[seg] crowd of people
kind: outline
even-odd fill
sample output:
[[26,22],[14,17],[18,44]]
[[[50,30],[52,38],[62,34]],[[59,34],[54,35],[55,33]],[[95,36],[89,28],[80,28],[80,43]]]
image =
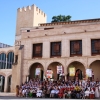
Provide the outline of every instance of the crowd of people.
[[72,98],[81,99],[89,99],[100,98],[100,83],[97,79],[97,81],[91,80],[93,81],[82,79],[84,80],[78,81],[74,81],[68,80],[66,81],[62,80],[64,81],[60,80],[56,81],[46,80],[41,81],[38,79],[31,79],[27,82],[26,82],[20,86],[16,86],[16,96],[21,97],[29,97],[33,98],[31,97],[36,98],[36,97],[39,98],[67,98],[74,99]]

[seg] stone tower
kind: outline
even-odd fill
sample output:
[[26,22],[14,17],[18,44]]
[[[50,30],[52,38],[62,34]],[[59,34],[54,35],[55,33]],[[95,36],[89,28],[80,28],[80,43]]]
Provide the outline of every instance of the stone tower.
[[[23,44],[21,40],[21,28],[25,28],[29,29],[36,26],[36,27],[39,26],[40,23],[46,23],[46,18],[47,18],[46,14],[37,7],[34,5],[25,7],[21,8],[18,8],[17,13],[16,29],[15,40],[15,53],[14,51],[15,57],[15,63],[13,64],[12,71],[12,80],[11,91],[14,92],[16,91],[16,85],[21,85],[22,83],[22,77],[23,63],[22,64],[24,57],[23,59],[24,55],[23,52],[24,54]],[[16,64],[16,60],[17,58],[17,62]]]
[[17,13],[16,29],[16,36],[20,35],[20,28],[27,28],[35,26],[39,26],[39,23],[46,23],[47,16],[46,15],[44,12],[34,5],[25,7],[21,8],[18,8]]

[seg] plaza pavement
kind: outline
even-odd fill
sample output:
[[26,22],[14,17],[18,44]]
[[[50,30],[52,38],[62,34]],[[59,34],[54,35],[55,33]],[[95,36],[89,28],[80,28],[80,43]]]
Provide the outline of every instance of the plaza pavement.
[[[48,100],[52,98],[33,98],[20,97],[16,97],[16,93],[0,93],[0,100],[7,99],[5,100],[16,99],[24,99],[22,100],[27,99],[32,99],[37,100],[38,99],[39,100],[44,99],[48,99]],[[53,97],[52,100],[56,100],[57,98],[56,99],[54,98]],[[100,100],[100,98],[98,98],[99,100]],[[74,100],[76,100],[75,98]],[[92,98],[91,100],[93,100]],[[72,99],[71,98],[71,100],[72,100]]]

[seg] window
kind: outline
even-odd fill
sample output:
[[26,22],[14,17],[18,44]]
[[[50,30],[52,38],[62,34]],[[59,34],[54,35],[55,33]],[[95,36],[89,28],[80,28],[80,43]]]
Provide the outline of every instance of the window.
[[60,56],[61,56],[61,42],[51,42],[51,57]]
[[0,69],[5,69],[6,67],[6,54],[5,53],[1,53],[0,56]]
[[39,44],[33,44],[33,57],[42,57],[42,43],[37,43]]
[[12,67],[12,65],[14,61],[14,53],[13,52],[9,52],[7,56],[7,69],[11,69]]
[[76,40],[74,41],[70,41],[70,56],[82,56],[82,40]]
[[15,63],[18,63],[18,55],[15,55]]
[[41,46],[39,44],[37,47],[36,45],[35,52],[36,54],[40,54],[41,52]]
[[55,28],[53,27],[49,28],[44,28],[44,30],[48,30],[53,29]]
[[74,52],[79,52],[79,48],[80,50],[79,46],[79,42],[77,41],[75,42],[74,43]]
[[30,32],[30,30],[27,30],[27,32]]
[[91,42],[91,51],[92,55],[100,55],[100,39],[92,39]]

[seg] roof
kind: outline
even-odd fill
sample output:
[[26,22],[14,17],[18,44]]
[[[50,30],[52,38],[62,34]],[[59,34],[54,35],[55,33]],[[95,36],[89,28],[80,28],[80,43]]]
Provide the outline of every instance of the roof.
[[10,47],[12,46],[2,43],[0,43],[0,48]]
[[58,22],[46,23],[41,23],[40,26],[46,26],[59,25],[69,25],[67,24],[71,25],[69,24],[75,24],[86,23],[99,22],[100,22],[100,18],[96,18],[98,19],[91,19],[79,20],[72,21],[66,22]]

